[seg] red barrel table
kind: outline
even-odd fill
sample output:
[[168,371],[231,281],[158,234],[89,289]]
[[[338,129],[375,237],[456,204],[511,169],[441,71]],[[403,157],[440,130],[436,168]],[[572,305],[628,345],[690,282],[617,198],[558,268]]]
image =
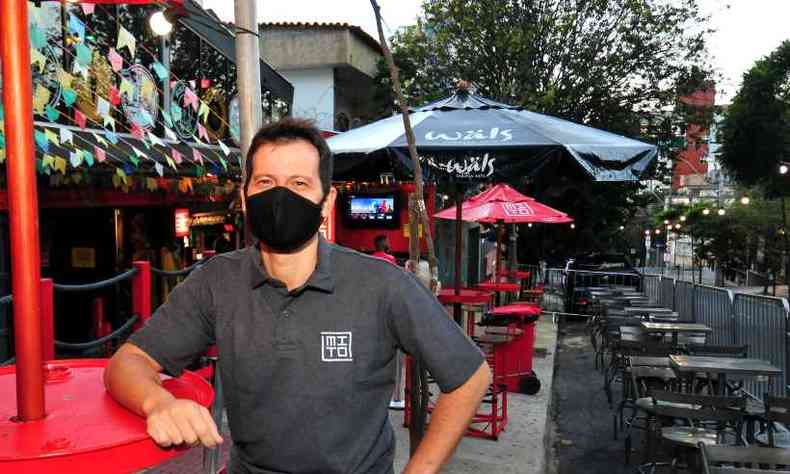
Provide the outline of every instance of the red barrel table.
[[535,336],[535,323],[542,312],[541,308],[532,304],[514,304],[494,308],[489,314],[495,318],[500,317],[516,318],[517,322],[512,323],[510,327],[520,329],[522,333],[500,349],[502,353],[504,367],[502,373],[502,383],[507,386],[508,391],[532,394],[537,393],[540,388],[540,383],[533,370],[533,363]]
[[[0,367],[0,472],[36,474],[63,473],[131,473],[154,466],[184,453],[188,448],[165,449],[158,447],[146,432],[146,420],[121,406],[106,391],[103,381],[103,372],[109,359],[50,360],[45,366],[46,417],[38,421],[19,423],[15,421],[16,405],[16,385],[15,366]],[[178,398],[187,398],[209,408],[213,400],[214,392],[210,385],[196,374],[186,371],[178,378],[164,378],[163,386]]]
[[[444,305],[459,304],[484,307],[492,303],[493,296],[493,292],[464,288],[460,289],[459,294],[455,294],[455,288],[443,288],[437,296],[438,300]],[[466,331],[469,336],[474,336],[475,332],[475,320],[473,311],[467,311]]]
[[496,293],[496,305],[498,306],[501,301],[501,293],[518,293],[521,289],[521,284],[516,283],[497,281],[488,281],[477,284],[476,287],[479,290],[494,292]]

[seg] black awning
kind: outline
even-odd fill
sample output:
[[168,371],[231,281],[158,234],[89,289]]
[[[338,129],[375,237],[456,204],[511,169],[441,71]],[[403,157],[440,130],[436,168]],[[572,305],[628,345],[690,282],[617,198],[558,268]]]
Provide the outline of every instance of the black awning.
[[[235,39],[232,32],[210,15],[200,6],[192,0],[184,0],[184,6],[188,14],[178,21],[211,45],[231,62],[236,64],[235,51]],[[289,104],[293,104],[294,87],[287,80],[264,61],[260,59],[260,72],[262,89],[269,90],[274,96],[284,100]],[[216,25],[211,28],[205,24]]]

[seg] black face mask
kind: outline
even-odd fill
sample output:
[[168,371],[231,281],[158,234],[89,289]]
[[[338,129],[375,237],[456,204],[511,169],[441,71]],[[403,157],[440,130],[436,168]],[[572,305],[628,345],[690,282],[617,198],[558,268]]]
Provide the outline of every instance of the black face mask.
[[246,211],[251,233],[268,247],[278,252],[290,252],[296,250],[314,237],[322,222],[321,204],[317,204],[284,187],[279,186],[247,197],[246,204]]

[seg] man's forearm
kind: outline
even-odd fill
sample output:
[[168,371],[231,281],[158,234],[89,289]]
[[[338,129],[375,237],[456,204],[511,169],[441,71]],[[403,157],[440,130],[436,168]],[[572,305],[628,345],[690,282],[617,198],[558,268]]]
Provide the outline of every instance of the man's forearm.
[[404,470],[404,474],[433,474],[438,472],[454,450],[467,428],[489,386],[491,379],[490,369],[484,362],[474,375],[463,385],[452,392],[440,395],[433,411],[428,429],[416,452]]
[[114,399],[128,409],[142,416],[147,416],[151,409],[159,402],[175,398],[161,384],[159,374],[142,355],[121,350],[111,359],[106,369],[104,378],[106,387]]

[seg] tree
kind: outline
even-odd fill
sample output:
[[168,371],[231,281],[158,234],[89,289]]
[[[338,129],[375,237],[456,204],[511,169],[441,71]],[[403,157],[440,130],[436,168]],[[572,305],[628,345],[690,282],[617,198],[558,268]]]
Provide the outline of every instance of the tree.
[[782,218],[781,240],[785,255],[785,278],[790,277],[790,238],[787,233],[788,226],[786,197],[790,194],[790,182],[777,172],[780,162],[790,157],[790,41],[785,41],[771,54],[759,60],[744,76],[742,85],[728,109],[720,132],[722,145],[719,158],[726,169],[736,180],[745,185],[760,185],[771,196],[780,198],[781,207],[777,212]]
[[641,115],[674,103],[674,83],[691,65],[704,63],[706,19],[700,15],[696,0],[530,0],[486,2],[470,2],[462,0],[429,0],[423,6],[423,14],[416,24],[397,33],[392,40],[396,62],[402,72],[409,102],[418,104],[447,95],[459,79],[472,81],[484,96],[636,137],[641,131]]

